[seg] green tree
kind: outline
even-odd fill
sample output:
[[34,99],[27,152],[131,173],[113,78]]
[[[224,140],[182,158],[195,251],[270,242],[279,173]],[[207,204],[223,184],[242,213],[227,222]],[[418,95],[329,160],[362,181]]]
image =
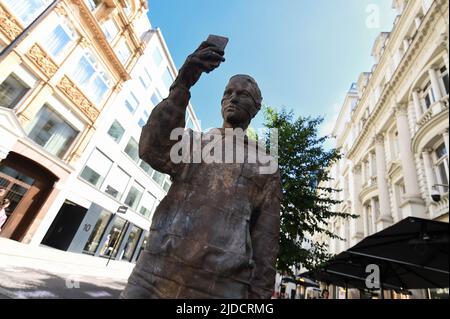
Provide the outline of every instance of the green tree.
[[[265,128],[270,129],[274,128],[278,129],[278,157],[283,193],[283,199],[281,205],[280,251],[277,263],[277,271],[292,273],[291,269],[293,266],[298,269],[302,266],[311,269],[330,258],[326,244],[311,241],[314,235],[323,234],[332,238],[340,238],[327,229],[327,223],[331,217],[354,218],[356,215],[333,211],[332,206],[341,202],[332,199],[331,195],[339,190],[322,186],[330,179],[328,168],[341,157],[336,149],[326,150],[324,144],[328,137],[319,137],[318,128],[324,118],[300,117],[294,120],[294,114],[285,110],[279,111],[269,107],[264,107]],[[265,138],[269,138],[268,133]]]

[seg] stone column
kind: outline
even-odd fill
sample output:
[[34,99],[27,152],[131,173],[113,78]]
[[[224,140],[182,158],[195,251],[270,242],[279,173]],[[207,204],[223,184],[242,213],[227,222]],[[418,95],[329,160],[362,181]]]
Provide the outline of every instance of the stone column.
[[361,165],[357,165],[351,168],[350,173],[350,186],[351,190],[352,206],[352,213],[360,216],[356,219],[351,219],[350,221],[351,243],[352,247],[356,243],[363,238],[364,231],[363,220],[364,219],[362,206],[359,197],[361,190]]
[[378,191],[379,195],[380,209],[380,215],[378,221],[376,222],[380,224],[378,229],[384,229],[392,223],[392,216],[390,210],[390,204],[388,188],[386,177],[385,149],[384,144],[384,134],[377,134],[375,138],[376,150],[377,177]]
[[361,165],[361,181],[362,187],[364,187],[366,183],[366,169],[365,162],[366,161],[362,160]]
[[422,153],[422,156],[424,164],[424,168],[426,179],[428,186],[428,195],[431,196],[432,192],[432,187],[437,183],[433,168],[433,166],[430,153],[431,151],[432,150],[424,149]]
[[416,90],[415,89],[412,93],[413,100],[415,112],[416,114],[417,121],[420,119],[423,113],[418,91]]
[[374,157],[374,155],[371,150],[369,154],[369,182],[371,186],[372,184],[372,177],[375,176]]
[[402,210],[402,217],[405,218],[410,216],[419,217],[425,217],[425,204],[421,198],[416,166],[413,153],[411,149],[411,139],[407,116],[407,111],[406,106],[404,104],[396,106],[395,110],[396,121],[399,137],[399,143],[404,180],[406,193],[403,197],[400,206]]
[[440,86],[439,79],[439,78],[435,69],[429,69],[428,71],[431,82],[431,84],[435,99],[438,101],[443,97]]
[[364,237],[366,237],[370,235],[369,232],[369,217],[368,206],[366,205],[363,206],[363,210],[364,232]]
[[[379,217],[377,213],[377,207],[376,202],[374,197],[370,198],[371,204],[372,224],[372,233],[376,233],[378,231],[377,228],[378,221]],[[382,230],[381,228],[380,230]]]

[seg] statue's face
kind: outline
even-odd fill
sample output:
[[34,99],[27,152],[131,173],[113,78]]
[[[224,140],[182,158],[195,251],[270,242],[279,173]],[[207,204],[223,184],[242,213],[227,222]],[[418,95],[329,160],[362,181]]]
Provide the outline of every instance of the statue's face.
[[231,124],[235,127],[245,124],[249,124],[252,118],[252,114],[256,114],[258,110],[258,106],[257,103],[250,93],[251,85],[253,85],[246,80],[238,77],[232,79],[225,89],[225,91],[222,100],[222,115],[225,121]]

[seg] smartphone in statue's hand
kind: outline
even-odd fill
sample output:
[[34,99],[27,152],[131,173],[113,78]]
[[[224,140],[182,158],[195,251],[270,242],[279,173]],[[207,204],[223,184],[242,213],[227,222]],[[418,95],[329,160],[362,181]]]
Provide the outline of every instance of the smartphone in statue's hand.
[[213,44],[219,48],[223,51],[224,51],[227,44],[229,40],[227,37],[225,37],[214,35],[209,35],[207,42]]

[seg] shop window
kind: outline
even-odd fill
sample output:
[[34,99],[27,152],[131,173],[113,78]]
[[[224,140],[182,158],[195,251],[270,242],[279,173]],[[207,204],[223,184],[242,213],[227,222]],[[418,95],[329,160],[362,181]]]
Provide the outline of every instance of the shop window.
[[110,257],[114,259],[117,256],[118,250],[125,234],[127,225],[127,222],[123,219],[119,217],[116,217],[110,231],[106,237],[106,240],[100,250],[100,256],[105,257]]
[[123,253],[122,258],[120,259],[124,260],[131,261],[137,246],[143,230],[138,227],[133,225],[131,228]]
[[109,211],[103,210],[100,215],[99,219],[98,219],[94,228],[88,240],[85,245],[83,250],[85,253],[92,254],[92,255],[96,253],[97,249],[98,248],[102,237],[110,220],[111,220],[112,215]]

